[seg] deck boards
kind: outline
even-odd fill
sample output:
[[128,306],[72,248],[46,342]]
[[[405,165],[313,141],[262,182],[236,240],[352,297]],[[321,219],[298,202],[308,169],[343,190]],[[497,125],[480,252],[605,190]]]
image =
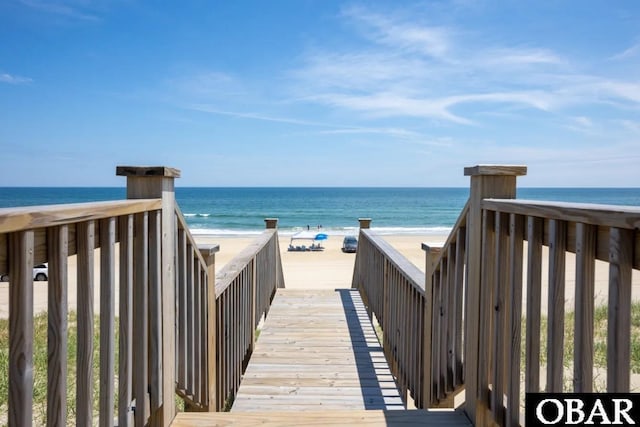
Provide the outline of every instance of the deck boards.
[[352,409],[368,410],[373,409],[396,410],[405,408],[384,356],[383,351],[357,291],[350,289],[334,290],[293,290],[279,289],[260,335],[230,412],[261,412],[277,410],[303,411],[325,409],[339,410]]
[[172,424],[176,427],[197,426],[342,426],[347,425],[370,426],[408,426],[415,425],[438,426],[471,426],[468,419],[461,411],[438,411],[406,410],[375,333],[358,292],[351,289],[330,291],[278,289],[267,319],[263,327],[230,413],[179,413]]

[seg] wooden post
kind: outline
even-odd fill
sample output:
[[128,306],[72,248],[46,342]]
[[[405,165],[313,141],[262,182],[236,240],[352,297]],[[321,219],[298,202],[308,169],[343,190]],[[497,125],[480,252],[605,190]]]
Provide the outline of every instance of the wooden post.
[[174,184],[175,178],[180,178],[180,170],[166,167],[142,167],[120,166],[116,168],[116,175],[127,177],[127,199],[162,198],[161,236],[162,254],[161,278],[162,300],[162,318],[163,322],[162,333],[162,395],[158,399],[162,403],[158,414],[152,418],[162,425],[169,425],[175,416],[175,333],[176,329],[175,314],[175,246],[176,236],[175,213],[175,193]]
[[427,409],[434,403],[433,388],[433,384],[434,380],[432,372],[432,364],[433,360],[432,356],[433,346],[432,334],[433,308],[433,275],[435,264],[441,253],[441,248],[437,247],[431,247],[423,242],[422,247],[426,254],[425,274],[424,310],[423,314],[424,318],[423,345],[423,387],[422,391],[423,401],[422,409]]
[[360,229],[369,229],[372,219],[370,218],[359,218],[358,221],[359,221]]
[[215,254],[220,250],[219,245],[203,245],[198,247],[206,263],[207,269],[207,281],[206,285],[207,293],[207,368],[208,377],[207,379],[208,401],[207,411],[212,412],[216,411],[216,384],[217,380],[216,363],[217,344],[216,329],[216,321],[217,317],[216,308],[215,281]]
[[508,166],[480,165],[463,169],[465,176],[470,176],[470,203],[467,226],[467,251],[468,261],[467,266],[468,270],[467,295],[465,311],[466,326],[465,335],[465,380],[466,384],[465,403],[465,410],[474,425],[482,425],[483,415],[487,409],[487,402],[479,400],[478,356],[480,347],[489,345],[479,340],[480,310],[479,304],[481,300],[481,279],[482,267],[481,263],[482,235],[482,200],[486,198],[499,198],[510,199],[516,197],[516,177],[526,175],[526,166]]
[[266,229],[277,229],[278,218],[267,218],[263,221],[265,221]]

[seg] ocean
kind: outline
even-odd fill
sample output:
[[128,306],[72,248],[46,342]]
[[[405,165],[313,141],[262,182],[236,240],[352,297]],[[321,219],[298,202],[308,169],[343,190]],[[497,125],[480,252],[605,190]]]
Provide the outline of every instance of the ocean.
[[[468,197],[469,188],[199,188],[177,187],[176,199],[193,233],[197,235],[226,236],[250,235],[257,234],[264,229],[264,219],[270,217],[279,218],[278,228],[285,235],[308,229],[319,229],[330,235],[341,235],[352,234],[358,229],[358,217],[372,218],[372,226],[379,234],[445,234],[451,229]],[[75,203],[125,199],[125,188],[96,188],[6,187],[0,189],[0,207],[30,206],[63,203]],[[640,206],[640,188],[518,188],[518,198],[539,200]]]

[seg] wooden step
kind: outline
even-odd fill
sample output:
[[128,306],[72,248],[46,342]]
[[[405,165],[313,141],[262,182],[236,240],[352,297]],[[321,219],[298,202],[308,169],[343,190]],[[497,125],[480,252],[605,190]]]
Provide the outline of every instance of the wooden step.
[[258,425],[265,427],[322,426],[429,426],[473,426],[462,411],[444,410],[377,410],[323,411],[248,412],[192,413],[178,413],[171,426],[178,427],[231,426],[236,427],[252,427]]

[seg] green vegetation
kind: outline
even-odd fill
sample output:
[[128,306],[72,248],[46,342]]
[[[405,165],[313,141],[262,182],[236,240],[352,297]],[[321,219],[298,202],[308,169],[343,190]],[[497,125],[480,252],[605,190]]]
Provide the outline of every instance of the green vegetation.
[[[607,306],[597,306],[594,311],[594,368],[606,371],[607,353]],[[631,308],[631,373],[640,374],[640,302],[633,302]],[[564,334],[564,354],[563,361],[565,368],[571,369],[573,365],[574,349],[575,312],[568,312],[565,317]],[[547,328],[548,320],[545,316],[541,318],[541,364],[546,365],[547,343]],[[524,367],[525,359],[525,350],[524,341],[526,320],[522,318],[522,344],[521,363]],[[605,380],[596,376],[594,390],[602,390],[606,387]],[[565,391],[572,391],[571,381],[567,381],[565,385]]]

